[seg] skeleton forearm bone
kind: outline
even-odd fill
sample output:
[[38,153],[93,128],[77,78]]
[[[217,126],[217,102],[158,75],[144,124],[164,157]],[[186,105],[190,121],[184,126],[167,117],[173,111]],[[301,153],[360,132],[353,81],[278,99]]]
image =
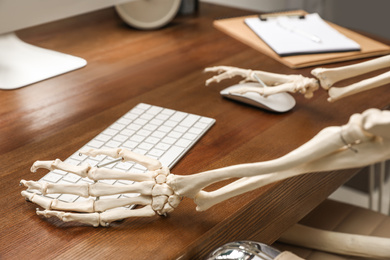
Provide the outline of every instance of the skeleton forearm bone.
[[364,91],[368,90],[385,85],[390,83],[390,71],[389,71],[374,77],[364,80],[345,87],[331,87],[328,92],[329,96],[328,101],[331,102],[338,100],[347,96],[355,94]]
[[[178,194],[194,198],[199,210],[204,210],[222,201],[232,197],[276,181],[293,176],[310,172],[323,171],[359,167],[390,158],[390,134],[384,131],[390,127],[390,111],[366,110],[363,114],[356,114],[352,116],[348,124],[341,127],[330,127],[323,130],[310,141],[288,154],[275,160],[257,163],[237,165],[187,176],[171,175],[167,182]],[[215,182],[236,177],[243,178],[218,190],[210,192],[201,191],[206,187]],[[356,153],[347,148],[352,144],[360,151]]]
[[220,74],[214,76],[206,81],[206,86],[213,82],[219,82],[222,80],[238,76],[245,78],[240,83],[251,81],[257,82],[255,75],[261,79],[265,84],[273,87],[262,88],[244,87],[236,92],[241,93],[250,92],[256,92],[264,96],[268,96],[274,94],[284,92],[290,92],[294,93],[298,92],[304,94],[305,98],[310,98],[313,96],[313,92],[319,88],[318,81],[315,79],[304,77],[301,75],[289,75],[279,74],[256,70],[242,69],[233,67],[225,66],[217,66],[215,67],[207,68],[203,71],[208,72],[216,72]]
[[317,68],[311,71],[312,75],[319,79],[321,85],[324,89],[328,89],[333,86],[337,82],[346,79],[361,75],[384,68],[390,67],[390,55],[389,55],[371,60],[364,62],[351,65],[328,69],[324,68]]

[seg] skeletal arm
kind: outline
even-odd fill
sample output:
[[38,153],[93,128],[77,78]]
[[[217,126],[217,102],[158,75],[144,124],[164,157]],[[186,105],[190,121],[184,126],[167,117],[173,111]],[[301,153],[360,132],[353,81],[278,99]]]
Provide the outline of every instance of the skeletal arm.
[[351,65],[332,68],[317,68],[312,70],[311,74],[317,78],[310,78],[299,75],[287,75],[268,72],[257,70],[243,69],[227,66],[219,66],[206,68],[204,72],[213,72],[218,74],[205,81],[206,85],[238,76],[245,78],[239,83],[244,83],[250,81],[256,82],[256,76],[260,78],[269,88],[257,87],[250,87],[243,85],[241,89],[234,90],[235,93],[242,94],[248,92],[256,92],[265,97],[273,94],[285,92],[298,93],[304,94],[305,98],[311,98],[313,94],[320,86],[324,89],[328,91],[329,96],[328,101],[333,102],[350,95],[382,86],[390,83],[390,71],[381,74],[343,87],[337,87],[333,85],[340,81],[351,78],[381,69],[390,67],[390,55]]
[[[171,211],[178,206],[181,197],[194,198],[198,210],[204,210],[220,202],[232,197],[279,180],[306,173],[359,167],[385,160],[390,158],[390,111],[382,111],[375,109],[370,109],[360,114],[353,114],[348,123],[340,127],[329,127],[322,130],[308,142],[282,157],[269,161],[231,166],[191,175],[172,175],[167,168],[162,167],[143,174],[123,173],[103,168],[99,169],[87,166],[70,166],[58,160],[52,161],[37,161],[31,169],[41,168],[66,170],[82,176],[86,176],[96,181],[104,179],[122,179],[139,181],[134,185],[112,186],[101,183],[86,184],[77,186],[68,186],[61,184],[49,184],[22,180],[21,183],[33,190],[39,190],[42,194],[57,193],[66,193],[97,197],[107,195],[134,192],[140,193],[140,196],[133,198],[98,200],[89,199],[85,204],[80,203],[68,204],[39,196],[34,193],[23,191],[22,196],[46,209],[37,213],[46,216],[56,216],[65,221],[75,220],[94,225],[105,225],[113,221],[129,217],[142,216],[162,215]],[[232,178],[240,179],[210,193],[202,190],[213,183]],[[125,210],[117,207],[125,206],[133,203],[144,205],[142,209],[132,210]],[[93,150],[86,153],[95,154],[111,154],[112,150]],[[114,152],[123,152],[123,158],[131,159],[131,153],[119,148]],[[147,165],[158,165],[157,162],[150,164],[143,160],[139,160]],[[70,213],[62,211],[77,211],[82,213]],[[352,149],[358,150],[356,154]]]

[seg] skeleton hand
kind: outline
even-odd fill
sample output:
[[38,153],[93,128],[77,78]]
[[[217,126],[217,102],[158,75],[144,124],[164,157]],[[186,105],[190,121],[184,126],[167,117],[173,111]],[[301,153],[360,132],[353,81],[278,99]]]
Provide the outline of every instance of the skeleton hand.
[[214,76],[206,81],[206,86],[213,82],[219,82],[222,80],[238,76],[245,78],[239,83],[243,83],[251,81],[257,82],[256,77],[260,78],[268,87],[252,87],[244,86],[236,91],[235,92],[241,93],[252,92],[256,92],[263,96],[267,96],[278,93],[286,92],[290,92],[294,93],[298,92],[302,94],[307,98],[311,98],[313,96],[313,92],[319,88],[319,84],[317,80],[312,78],[308,78],[301,75],[286,75],[267,72],[255,70],[235,68],[236,67],[222,66],[215,66],[217,67],[206,68],[204,72],[217,72],[219,75]]
[[[38,161],[33,164],[31,171],[35,171],[39,168],[44,168],[50,170],[58,169],[73,173],[90,180],[94,181],[94,183],[83,182],[82,184],[55,184],[43,182],[28,181],[22,180],[21,184],[25,186],[29,189],[38,191],[44,195],[62,193],[78,195],[87,199],[71,203],[64,202],[56,199],[52,199],[38,195],[29,191],[22,191],[22,195],[28,200],[37,204],[45,209],[44,211],[37,210],[37,214],[47,217],[55,216],[66,222],[70,221],[74,221],[97,226],[99,225],[106,226],[112,222],[118,220],[131,217],[141,217],[152,216],[156,214],[163,215],[172,211],[177,207],[180,202],[180,198],[171,188],[167,183],[167,180],[171,175],[168,168],[162,167],[159,161],[142,155],[136,154],[128,150],[117,148],[119,149],[101,150],[91,150],[81,152],[86,155],[93,156],[101,154],[117,158],[122,158],[123,161],[135,161],[145,166],[149,171],[145,173],[129,173],[103,168],[98,168],[87,165],[78,166],[67,164],[58,159],[53,161]],[[129,185],[112,185],[103,183],[97,181],[106,179],[126,180],[135,181],[136,183]],[[141,195],[134,197],[123,196],[120,198],[105,198],[99,199],[100,196],[105,196],[117,194],[126,194],[128,193],[138,193]],[[144,206],[143,208],[135,209],[130,209],[124,207],[135,204]]]
[[340,81],[351,78],[384,68],[390,67],[390,55],[351,65],[334,68],[315,68],[310,73],[318,79],[304,77],[301,75],[287,75],[272,73],[261,71],[253,71],[249,69],[243,69],[226,66],[218,66],[205,69],[205,72],[214,72],[219,73],[206,81],[206,85],[236,76],[240,76],[244,78],[240,83],[244,83],[250,81],[257,81],[256,76],[262,80],[267,85],[272,87],[267,88],[242,86],[244,87],[235,91],[237,93],[256,92],[264,96],[285,92],[290,92],[294,93],[299,92],[303,94],[307,98],[313,97],[313,92],[319,88],[319,86],[328,91],[329,96],[328,101],[332,102],[353,94],[372,89],[386,84],[390,84],[390,71],[381,74],[355,83],[348,86],[340,87],[334,87],[333,85]]

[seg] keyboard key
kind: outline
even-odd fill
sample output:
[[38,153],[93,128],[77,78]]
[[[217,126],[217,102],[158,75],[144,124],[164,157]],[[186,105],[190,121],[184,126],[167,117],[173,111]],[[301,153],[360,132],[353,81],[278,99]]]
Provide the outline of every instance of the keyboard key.
[[138,135],[137,134],[133,135],[130,139],[132,141],[138,142],[138,143],[142,142],[145,138],[144,136]]
[[157,158],[164,154],[164,151],[159,149],[153,149],[147,154],[150,155],[157,157]]
[[170,132],[168,135],[169,137],[177,139],[181,137],[182,135],[182,133],[174,131]]
[[94,148],[98,148],[97,149],[103,146],[104,144],[104,142],[96,140],[93,140],[89,142],[88,145],[89,146]]
[[198,135],[202,133],[203,130],[198,128],[192,128],[187,132]]
[[133,109],[132,108],[131,113],[134,114],[139,115],[143,113],[145,110],[143,109],[139,109],[141,108],[137,107]]
[[175,113],[175,111],[174,110],[165,108],[165,110],[164,108],[161,112],[162,114],[171,115]]
[[204,123],[206,123],[208,125],[212,124],[214,120],[215,119],[205,117],[201,117],[203,118],[200,118],[199,122]]
[[178,126],[174,128],[174,132],[175,131],[182,133],[186,132],[189,128],[187,127],[182,126]]
[[181,147],[173,146],[159,159],[163,166],[171,167],[171,165],[175,162],[176,162],[175,158],[176,158],[181,155],[180,154],[184,152],[185,149]]
[[151,137],[146,138],[145,141],[146,142],[151,144],[155,144],[159,142],[161,140],[159,138],[153,137],[149,136]]
[[164,143],[158,143],[155,147],[161,150],[165,150],[164,151],[168,150],[171,146],[171,145]]
[[175,144],[176,145],[184,148],[190,146],[190,145],[192,142],[192,141],[184,139],[182,139],[178,140]]
[[111,140],[107,142],[104,146],[110,148],[116,148],[121,147],[119,146],[123,143],[117,141]]
[[187,116],[180,124],[181,125],[187,127],[191,127],[200,117],[195,115],[191,115],[191,114]]
[[147,142],[143,143],[142,142],[139,146],[138,144],[138,148],[140,148],[148,151],[148,150],[152,149],[154,145],[150,143],[146,143]]
[[119,131],[125,128],[126,126],[127,125],[123,124],[116,123],[112,125],[111,128],[112,129],[119,130]]
[[163,138],[166,134],[165,132],[157,131],[154,132],[150,135],[159,139]]
[[186,113],[180,112],[176,112],[170,119],[174,121],[180,122],[181,121],[186,117]]
[[170,137],[166,137],[162,139],[162,142],[165,143],[170,144],[174,144],[177,139]]
[[171,131],[172,129],[172,127],[164,126],[160,126],[158,129],[159,131],[167,133]]
[[163,124],[165,122],[163,120],[157,119],[156,118],[152,120],[149,122],[151,124],[158,125],[158,126]]
[[137,105],[136,108],[137,108],[145,110],[147,110],[148,109],[152,106],[144,103],[141,103]]
[[191,140],[195,140],[197,137],[197,135],[189,133],[185,133],[183,136],[183,138]]
[[103,133],[107,135],[112,136],[116,135],[119,131],[118,130],[114,130],[114,129],[109,128],[103,131]]
[[178,122],[170,120],[169,120],[165,122],[164,125],[169,127],[173,127],[172,128],[176,126],[178,123]]
[[121,145],[126,148],[133,149],[138,145],[138,142],[134,141],[127,141]]
[[111,139],[112,136],[104,134],[99,134],[101,135],[98,135],[95,139],[99,141],[106,142]]
[[163,110],[163,108],[155,106],[151,107],[147,112],[148,114],[152,114],[155,115]]
[[143,114],[139,117],[142,119],[148,120],[148,121],[152,119],[154,116],[155,115],[149,114]]
[[158,127],[159,126],[155,125],[148,123],[150,124],[146,124],[143,128],[143,129],[151,131],[155,131]]
[[63,180],[65,180],[69,182],[75,183],[79,180],[80,180],[81,177],[77,175],[72,173],[68,173],[67,175],[63,177]]
[[75,201],[79,196],[71,194],[63,194],[57,198],[59,199],[59,200],[70,203]]
[[123,135],[119,134],[115,136],[114,135],[113,140],[121,143],[122,143],[127,140],[128,136]]
[[150,135],[152,132],[150,131],[141,129],[141,131],[140,129],[137,133],[137,135],[145,136],[145,137]]
[[53,172],[50,172],[44,176],[43,179],[44,180],[51,183],[57,183],[63,176],[59,174],[57,174]]

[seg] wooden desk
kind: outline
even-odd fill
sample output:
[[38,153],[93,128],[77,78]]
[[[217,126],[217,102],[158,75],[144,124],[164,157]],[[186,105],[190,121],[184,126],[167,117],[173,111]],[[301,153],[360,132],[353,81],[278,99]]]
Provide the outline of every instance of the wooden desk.
[[319,90],[311,100],[306,100],[299,94],[295,95],[298,105],[287,114],[273,114],[220,98],[219,91],[240,79],[229,80],[206,88],[203,82],[212,75],[201,72],[206,66],[227,65],[285,73],[299,73],[309,77],[311,68],[294,71],[255,51],[214,29],[211,22],[217,18],[251,14],[245,11],[201,3],[198,15],[178,17],[166,28],[156,31],[139,31],[128,28],[117,16],[112,8],[21,31],[19,36],[27,42],[85,58],[89,62],[85,68],[14,91],[0,91],[0,155],[1,192],[0,201],[0,259],[164,259],[187,258],[200,259],[217,247],[229,241],[245,239],[271,243],[286,229],[299,220],[354,174],[355,170],[340,172],[311,174],[276,183],[231,199],[204,212],[196,212],[194,203],[186,198],[169,217],[134,218],[115,223],[108,228],[96,228],[62,222],[56,219],[45,219],[35,215],[35,205],[24,200],[20,194],[23,188],[18,186],[20,178],[38,180],[47,172],[30,173],[29,168],[35,160],[64,159],[137,104],[143,102],[215,118],[217,122],[201,141],[173,169],[174,174],[190,174],[227,165],[268,160],[281,156],[307,141],[324,127],[345,124],[351,114],[373,107],[382,108],[389,104],[390,88],[383,87],[333,103],[326,102],[327,92]]

